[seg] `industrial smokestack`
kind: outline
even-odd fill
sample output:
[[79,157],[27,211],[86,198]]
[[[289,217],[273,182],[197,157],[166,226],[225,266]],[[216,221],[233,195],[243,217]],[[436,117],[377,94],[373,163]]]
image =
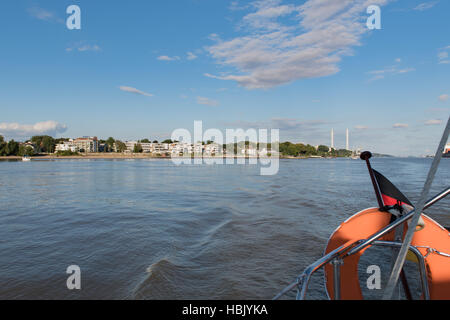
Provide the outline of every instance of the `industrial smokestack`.
[[332,129],[331,132],[331,147],[332,149],[336,148],[334,146],[334,129]]
[[346,150],[350,150],[349,141],[349,130],[347,127],[346,134]]

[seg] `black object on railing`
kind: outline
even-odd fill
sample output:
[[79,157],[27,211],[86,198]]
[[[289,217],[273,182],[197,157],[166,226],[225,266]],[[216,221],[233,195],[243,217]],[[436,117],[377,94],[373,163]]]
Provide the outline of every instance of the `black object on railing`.
[[[363,161],[367,161],[366,162],[368,169],[372,182],[378,203],[380,210],[385,210],[385,205],[382,198],[380,189],[374,173],[370,163],[370,159],[372,158],[372,153],[368,151],[364,151],[366,152],[361,153],[360,157]],[[408,300],[412,300],[412,297],[408,282],[405,274],[403,270],[402,271],[400,275],[400,276],[405,293],[406,296]],[[391,223],[395,221],[396,218],[393,214],[392,218]]]
[[366,152],[361,153],[360,157],[363,161],[367,161],[366,162],[369,172],[372,182],[377,199],[378,203],[380,209],[383,209],[385,207],[378,184],[375,177],[374,173],[369,160],[372,158],[372,153],[368,151],[364,151]]

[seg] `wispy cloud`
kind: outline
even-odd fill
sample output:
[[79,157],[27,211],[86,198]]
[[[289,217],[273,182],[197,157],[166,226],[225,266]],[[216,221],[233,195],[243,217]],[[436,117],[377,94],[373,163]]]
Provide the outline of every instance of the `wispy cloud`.
[[420,11],[424,11],[432,8],[440,1],[430,1],[428,2],[420,3],[420,4],[416,6],[413,10]]
[[152,97],[153,95],[154,94],[147,93],[132,87],[124,86],[120,86],[119,89],[125,92],[141,95],[149,97]]
[[[249,89],[269,88],[289,83],[297,80],[329,76],[339,72],[338,64],[344,56],[352,55],[352,47],[359,46],[362,35],[368,31],[361,17],[366,14],[367,0],[309,0],[299,6],[283,4],[281,0],[261,0],[250,3],[251,12],[244,16],[238,27],[246,34],[230,40],[222,40],[217,36],[213,38],[216,43],[206,49],[214,59],[222,65],[233,68],[238,71],[220,75],[204,74],[217,79],[237,81],[240,85]],[[385,5],[389,0],[373,0],[370,4]]]
[[200,97],[197,97],[197,103],[202,105],[213,106],[218,106],[219,104],[219,102],[215,100],[209,99],[211,98],[202,97],[198,96]]
[[78,43],[71,45],[68,47],[66,49],[67,52],[71,52],[75,51],[82,52],[89,52],[87,51],[97,52],[101,51],[101,47],[99,45],[95,44],[88,44],[84,42],[78,42]]
[[445,102],[449,100],[449,95],[447,94],[443,94],[439,96],[439,100],[442,102]]
[[356,125],[355,128],[357,130],[367,130],[368,128],[368,126],[362,125]]
[[407,124],[401,123],[397,123],[393,125],[393,128],[398,129],[403,128],[407,128],[410,126]]
[[164,55],[157,57],[157,60],[162,61],[175,61],[180,60],[180,57],[176,56],[172,57]]
[[198,56],[191,52],[187,52],[187,60],[194,60],[198,58]]
[[4,123],[0,123],[0,134],[7,136],[16,137],[29,137],[35,135],[48,135],[55,136],[59,133],[63,133],[67,130],[67,126],[59,123],[55,121],[47,121],[43,122],[39,122],[34,124]]
[[450,49],[450,45],[448,46],[447,46],[438,50],[438,63],[441,64],[450,64],[449,55]]
[[370,81],[374,81],[383,79],[387,76],[392,75],[398,75],[407,73],[415,71],[415,68],[401,68],[398,66],[391,66],[383,69],[371,71],[367,73],[373,77],[368,80]]
[[425,125],[430,126],[436,125],[440,125],[444,122],[442,120],[438,119],[431,119],[433,120],[429,120],[425,121]]
[[40,20],[51,22],[64,23],[64,20],[60,18],[54,13],[46,9],[41,8],[36,6],[34,6],[27,9],[28,14],[33,17]]

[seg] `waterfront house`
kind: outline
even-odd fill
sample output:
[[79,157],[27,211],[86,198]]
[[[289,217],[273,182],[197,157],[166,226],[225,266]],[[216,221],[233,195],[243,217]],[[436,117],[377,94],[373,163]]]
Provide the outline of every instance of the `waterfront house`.
[[78,146],[75,144],[73,139],[68,140],[70,141],[64,141],[60,143],[55,146],[55,153],[60,152],[65,152],[69,151],[74,152],[78,152],[79,150]]

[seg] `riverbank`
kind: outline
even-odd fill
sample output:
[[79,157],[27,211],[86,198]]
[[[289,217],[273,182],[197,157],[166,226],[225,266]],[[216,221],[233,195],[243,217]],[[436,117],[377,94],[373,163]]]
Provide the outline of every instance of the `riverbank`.
[[[96,153],[96,154],[64,156],[58,155],[45,155],[29,157],[33,160],[55,160],[59,159],[64,160],[111,160],[118,159],[116,160],[148,159],[173,159],[169,156],[157,156],[149,154],[131,154],[109,153]],[[299,160],[306,159],[326,159],[326,158],[314,156],[299,157],[285,156],[280,156],[280,159],[295,159]],[[22,157],[16,156],[8,156],[6,157],[2,156],[0,160],[22,160]],[[257,159],[260,157],[238,156],[234,156],[235,159]],[[202,157],[205,159],[215,158],[216,159],[221,157]],[[262,159],[271,159],[269,156]],[[234,157],[223,157],[225,159]],[[183,159],[180,157],[176,159]]]

